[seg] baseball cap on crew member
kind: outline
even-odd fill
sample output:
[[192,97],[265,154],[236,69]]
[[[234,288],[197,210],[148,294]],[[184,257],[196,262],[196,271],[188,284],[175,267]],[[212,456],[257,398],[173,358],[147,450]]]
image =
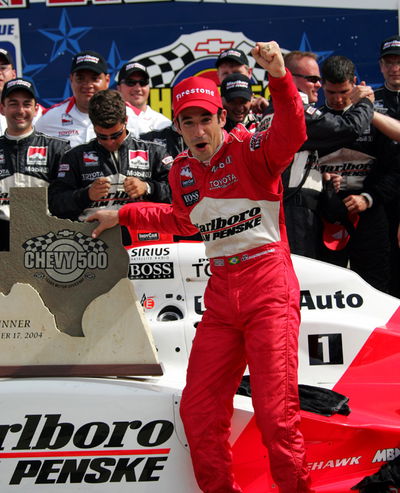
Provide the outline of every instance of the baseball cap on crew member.
[[118,75],[118,84],[120,84],[122,80],[126,79],[128,76],[135,72],[139,72],[144,73],[146,79],[150,78],[145,66],[137,62],[129,62],[125,64],[124,64],[121,68]]
[[2,48],[0,48],[0,59],[3,58],[5,59],[7,64],[11,64],[13,67],[13,59],[9,51],[6,50]]
[[253,95],[251,87],[251,82],[249,78],[242,74],[238,73],[233,73],[235,74],[231,74],[224,79],[221,84],[221,96],[228,102],[237,97],[245,99],[249,102],[251,100]]
[[400,55],[400,36],[396,35],[390,37],[386,39],[381,43],[380,54],[380,58],[381,58],[387,55]]
[[25,79],[21,78],[17,78],[6,82],[3,87],[1,95],[1,102],[4,102],[5,98],[9,96],[13,91],[20,90],[24,90],[31,94],[35,101],[37,100],[33,84],[29,81]]
[[242,50],[236,49],[229,49],[220,53],[216,62],[216,68],[217,68],[223,63],[228,60],[233,61],[241,65],[249,65],[247,56],[245,54]]
[[221,96],[220,96],[217,85],[210,79],[202,78],[204,77],[193,76],[183,80],[173,88],[173,111],[176,118],[181,111],[189,107],[199,107],[208,111],[212,114],[217,113],[219,108],[223,108]]
[[101,74],[101,73],[108,74],[108,68],[107,63],[103,57],[103,56],[96,52],[90,50],[86,50],[76,54],[73,58],[70,72],[71,74],[79,70],[90,70],[96,73]]

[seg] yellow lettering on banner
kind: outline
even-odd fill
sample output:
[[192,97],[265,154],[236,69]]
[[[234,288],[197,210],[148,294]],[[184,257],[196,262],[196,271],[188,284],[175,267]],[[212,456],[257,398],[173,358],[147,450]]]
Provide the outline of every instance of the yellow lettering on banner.
[[171,88],[164,88],[160,89],[156,88],[150,88],[150,100],[149,104],[152,109],[156,111],[161,113],[168,118],[172,119],[172,108],[171,101],[172,93]]
[[256,95],[262,95],[262,85],[260,84],[256,84],[258,85],[253,85],[251,86],[252,92]]

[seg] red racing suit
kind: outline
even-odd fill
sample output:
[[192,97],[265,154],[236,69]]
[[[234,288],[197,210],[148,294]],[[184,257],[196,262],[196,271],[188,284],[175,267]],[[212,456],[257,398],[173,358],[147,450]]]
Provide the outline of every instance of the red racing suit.
[[291,263],[285,228],[282,204],[282,188],[280,176],[306,138],[303,105],[289,72],[282,78],[270,78],[270,89],[275,103],[275,117],[269,130],[253,135],[240,125],[224,137],[224,141],[208,163],[201,163],[186,150],[176,158],[169,175],[173,198],[172,205],[137,204],[124,206],[119,212],[120,224],[145,229],[150,224],[160,231],[186,235],[200,231],[210,260],[212,272],[205,294],[206,310],[198,327],[190,355],[186,386],[181,400],[181,415],[190,448],[195,475],[202,491],[209,493],[226,493],[243,491],[233,478],[229,438],[234,396],[247,363],[249,367],[256,420],[261,431],[263,442],[268,449],[272,474],[282,493],[309,492],[303,438],[299,430],[299,410],[297,380],[297,359],[299,316],[299,287]]

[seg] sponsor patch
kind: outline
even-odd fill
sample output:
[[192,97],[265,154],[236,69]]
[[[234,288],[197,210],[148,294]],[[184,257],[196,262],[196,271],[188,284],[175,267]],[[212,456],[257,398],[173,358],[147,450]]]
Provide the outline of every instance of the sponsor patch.
[[87,166],[96,166],[98,163],[99,158],[98,157],[97,153],[94,151],[90,151],[88,152],[84,152],[83,155],[83,161],[86,167]]
[[147,263],[131,263],[129,266],[129,278],[132,279],[174,279],[174,269],[173,262],[149,262]]
[[173,160],[174,160],[172,156],[166,156],[162,161],[162,162],[166,167],[170,168],[172,166]]
[[322,113],[315,107],[313,106],[309,106],[305,108],[305,113],[309,114],[311,116],[316,115],[314,116],[318,116]]
[[195,180],[192,174],[192,172],[190,166],[186,166],[181,169],[180,173],[181,185],[183,187],[187,187],[192,186],[195,184]]
[[256,133],[251,137],[250,142],[250,151],[254,151],[260,148],[263,135],[259,133]]
[[238,180],[234,174],[229,174],[221,178],[214,179],[209,182],[209,188],[210,190],[223,189],[236,183]]
[[63,163],[59,165],[59,169],[60,173],[62,171],[69,171],[70,169],[70,165],[65,163]]
[[196,190],[192,192],[187,194],[182,195],[182,197],[186,206],[191,206],[199,201],[200,197],[200,195],[199,190]]
[[136,168],[142,170],[148,170],[149,168],[149,158],[148,151],[142,150],[129,150],[129,167],[132,168]]
[[46,166],[47,162],[47,147],[43,147],[29,146],[27,152],[27,159],[26,164],[29,166]]
[[62,113],[61,122],[62,126],[66,126],[74,124],[73,123],[73,119],[68,113],[64,113],[63,115]]
[[159,240],[159,234],[156,232],[151,232],[147,233],[138,233],[138,240],[141,241],[152,241]]
[[5,163],[5,159],[4,152],[1,148],[0,151],[0,165],[4,165]]

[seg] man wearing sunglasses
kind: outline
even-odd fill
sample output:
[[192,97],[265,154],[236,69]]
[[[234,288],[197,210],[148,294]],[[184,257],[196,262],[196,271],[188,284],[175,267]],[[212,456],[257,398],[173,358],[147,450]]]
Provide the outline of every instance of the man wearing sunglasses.
[[[310,52],[292,51],[284,56],[286,67],[292,72],[294,82],[304,103],[305,117],[308,138],[294,158],[293,162],[285,171],[282,176],[284,188],[284,204],[287,230],[289,242],[292,253],[309,257],[320,259],[322,246],[322,222],[320,216],[320,207],[321,193],[323,189],[323,178],[318,161],[318,152],[336,147],[338,149],[362,136],[363,132],[369,129],[370,124],[373,114],[373,106],[370,100],[360,94],[359,100],[344,114],[323,113],[314,106],[318,99],[318,92],[321,87],[321,77],[316,55]],[[273,104],[271,104],[267,114],[260,123],[258,130],[263,130],[269,126],[273,117]],[[325,175],[325,179],[329,180],[329,175]]]
[[126,102],[130,104],[134,113],[134,118],[136,125],[136,129],[135,136],[137,137],[141,134],[155,130],[161,130],[168,126],[173,122],[162,114],[154,110],[147,104],[150,92],[150,78],[148,73],[143,65],[137,62],[128,62],[123,66],[119,72],[117,89],[122,95]]
[[49,210],[56,216],[73,220],[83,220],[90,214],[102,208],[118,209],[126,203],[135,201],[158,202],[171,202],[171,197],[168,182],[168,175],[172,160],[161,145],[134,139],[126,128],[126,105],[119,92],[107,89],[96,93],[90,100],[88,110],[96,138],[85,144],[79,145],[66,154],[60,164],[57,177],[51,184],[49,191]]
[[[60,137],[69,140],[71,147],[87,142],[95,136],[94,130],[88,114],[89,101],[94,94],[109,87],[110,79],[107,62],[101,54],[90,50],[86,50],[76,54],[72,60],[69,80],[73,96],[48,109],[35,125],[37,130],[51,136]],[[129,130],[136,132],[136,123],[135,114],[132,108],[127,107],[127,125]]]

